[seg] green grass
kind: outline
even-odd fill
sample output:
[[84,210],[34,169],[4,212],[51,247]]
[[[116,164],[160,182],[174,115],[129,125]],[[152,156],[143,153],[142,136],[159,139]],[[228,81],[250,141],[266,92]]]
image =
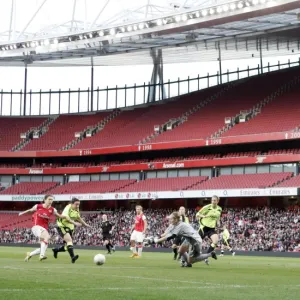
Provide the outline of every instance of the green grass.
[[156,300],[183,299],[228,299],[232,300],[283,299],[300,299],[300,260],[291,258],[277,258],[230,256],[221,257],[216,261],[211,260],[211,265],[207,266],[203,263],[197,263],[191,268],[180,268],[178,263],[172,260],[172,254],[145,253],[142,259],[128,259],[130,253],[121,251],[107,257],[106,264],[102,266],[93,265],[93,256],[102,251],[92,250],[76,250],[80,257],[76,264],[71,264],[67,253],[61,253],[56,261],[52,256],[52,250],[48,249],[48,260],[39,263],[38,257],[33,257],[29,263],[23,262],[24,254],[29,248],[0,247],[0,299],[6,300],[45,299],[74,300],[79,299],[86,300],[143,299]]

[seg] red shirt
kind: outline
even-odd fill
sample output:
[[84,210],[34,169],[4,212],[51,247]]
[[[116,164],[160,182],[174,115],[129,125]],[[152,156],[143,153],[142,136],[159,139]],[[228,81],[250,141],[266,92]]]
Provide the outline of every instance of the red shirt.
[[33,226],[37,225],[42,227],[48,230],[49,222],[51,217],[54,213],[54,208],[52,207],[48,208],[44,208],[42,203],[37,205],[37,210],[33,215]]
[[144,227],[145,225],[144,220],[146,220],[146,216],[145,218],[144,214],[140,214],[142,215],[136,215],[135,220],[135,228],[134,230],[139,232],[143,232],[144,231]]

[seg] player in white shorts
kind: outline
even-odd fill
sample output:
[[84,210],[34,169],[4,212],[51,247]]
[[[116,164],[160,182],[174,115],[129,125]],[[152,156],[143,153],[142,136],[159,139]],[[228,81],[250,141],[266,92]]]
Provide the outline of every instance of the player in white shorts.
[[[145,238],[145,233],[147,229],[147,221],[145,215],[143,214],[143,210],[142,206],[138,205],[136,207],[136,213],[135,222],[133,226],[132,227],[132,233],[130,239],[130,243],[131,245],[130,250],[134,253],[129,257],[134,258],[140,258],[142,255],[144,236]],[[138,251],[136,250],[136,246],[137,244]]]
[[54,215],[60,218],[69,218],[59,214],[56,209],[51,206],[53,201],[53,195],[45,195],[44,199],[42,204],[35,205],[30,209],[23,212],[19,213],[19,216],[29,213],[33,213],[33,219],[32,217],[33,223],[32,232],[39,240],[41,244],[41,247],[31,252],[28,252],[24,261],[28,262],[32,256],[40,254],[40,261],[45,260],[46,258],[45,253],[47,249],[50,236],[48,232],[49,222],[52,215]]

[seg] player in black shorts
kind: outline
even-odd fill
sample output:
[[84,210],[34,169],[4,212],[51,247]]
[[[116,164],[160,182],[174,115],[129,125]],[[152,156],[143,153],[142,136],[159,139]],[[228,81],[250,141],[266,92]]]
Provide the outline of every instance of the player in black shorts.
[[[196,215],[196,217],[199,221],[200,228],[199,229],[199,233],[202,239],[206,237],[210,239],[211,243],[207,253],[213,252],[216,247],[218,244],[219,238],[216,229],[217,225],[218,226],[221,216],[222,212],[222,208],[218,205],[219,201],[219,197],[215,195],[211,197],[211,204],[204,206]],[[208,264],[208,260],[205,260],[205,263]]]
[[102,223],[101,225],[104,244],[109,252],[106,254],[111,254],[111,249],[114,253],[115,252],[115,248],[112,243],[112,237],[111,233],[115,225],[108,221],[107,215],[104,214],[102,217]]
[[221,246],[221,255],[219,256],[224,256],[224,249],[228,249],[231,252],[232,256],[236,255],[231,245],[230,235],[229,231],[226,226],[225,224],[223,227],[222,239]]

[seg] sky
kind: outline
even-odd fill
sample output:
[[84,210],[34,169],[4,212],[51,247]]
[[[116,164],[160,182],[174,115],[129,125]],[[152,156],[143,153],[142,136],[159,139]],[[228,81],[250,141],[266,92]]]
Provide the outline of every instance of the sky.
[[[96,19],[96,25],[104,24],[115,19],[115,23],[122,23],[127,22],[131,19],[141,19],[145,18],[146,11],[145,7],[148,3],[152,6],[156,6],[158,8],[148,9],[148,18],[151,14],[160,15],[167,12],[172,12],[182,5],[186,8],[215,3],[226,2],[226,0],[75,0],[2,0],[0,3],[0,34],[1,32],[0,40],[5,41],[9,40],[9,36],[3,33],[7,32],[11,27],[12,33],[10,36],[11,41],[16,40],[20,38],[20,34],[25,30],[23,38],[30,37],[25,33],[49,32],[50,28],[53,33],[55,31],[53,27],[63,24],[72,20],[74,4],[76,1],[74,19],[81,22],[81,26],[77,30],[87,30]],[[67,29],[62,27],[57,27],[57,33],[63,33]],[[33,17],[40,6],[41,8],[33,19]]]
[[[17,39],[28,23],[26,32],[35,33],[71,20],[75,0],[7,0],[0,2],[0,33],[2,33],[2,39],[8,39],[8,35],[4,34],[10,27],[16,31],[11,34],[11,39]],[[91,67],[50,67],[38,68],[28,66],[28,73],[27,90],[37,91],[62,90],[83,90],[89,88],[91,83]],[[74,19],[82,22],[82,26],[86,28],[95,20],[101,9],[105,7],[96,24],[103,24],[114,16],[118,15],[118,22],[127,21],[127,17],[140,18],[145,18],[145,9],[123,17],[119,14],[124,10],[140,8],[147,4],[149,0],[77,0]],[[151,77],[152,71],[152,65],[138,65],[136,66],[98,66],[94,68],[94,87],[102,89],[125,85],[130,86],[147,84]],[[164,81],[175,81],[199,76],[214,75],[219,71],[219,64],[216,60],[196,63],[164,64]],[[12,90],[16,92],[24,89],[24,67],[0,67],[0,90],[8,92]],[[202,4],[220,3],[227,1],[207,0],[150,0],[149,4],[165,7],[160,11],[174,10],[174,6],[186,5],[186,7]],[[261,62],[257,57],[252,59],[228,60],[222,62],[222,71],[234,71],[238,68],[243,69],[256,67]],[[20,110],[19,96],[14,98],[11,106],[10,95],[4,95],[0,105],[3,116],[12,113],[17,115]],[[264,57],[263,64],[287,63],[289,58],[292,62],[299,60],[299,54],[286,56]],[[108,95],[109,108],[114,108],[116,92],[112,91]],[[38,97],[34,95],[31,106],[35,108],[34,115],[39,112]],[[170,97],[178,94],[178,86],[174,83],[170,89]],[[124,106],[124,92],[118,95],[118,106]],[[71,112],[76,112],[78,106],[75,97],[71,104]],[[133,105],[132,89],[127,96],[127,105]],[[182,83],[180,87],[180,93],[187,93],[187,83]],[[142,89],[137,92],[137,105],[142,102]],[[30,21],[37,8],[44,3],[41,9],[31,23]],[[197,90],[197,81],[193,81],[189,90]],[[52,101],[56,103],[51,113],[56,113],[58,108],[57,99]],[[105,109],[106,101],[101,101],[97,108]],[[217,85],[217,78],[210,79],[210,85]],[[88,108],[84,101],[79,110],[84,111]],[[201,87],[207,88],[207,80],[202,80]],[[67,100],[61,109],[66,112]],[[234,81],[237,76],[233,74],[229,79]],[[57,34],[61,33],[63,27],[58,27]],[[12,6],[14,5],[14,14],[10,14]],[[47,96],[43,96],[44,101],[48,101]],[[228,76],[223,76],[225,82]],[[250,73],[255,74],[256,70]]]

